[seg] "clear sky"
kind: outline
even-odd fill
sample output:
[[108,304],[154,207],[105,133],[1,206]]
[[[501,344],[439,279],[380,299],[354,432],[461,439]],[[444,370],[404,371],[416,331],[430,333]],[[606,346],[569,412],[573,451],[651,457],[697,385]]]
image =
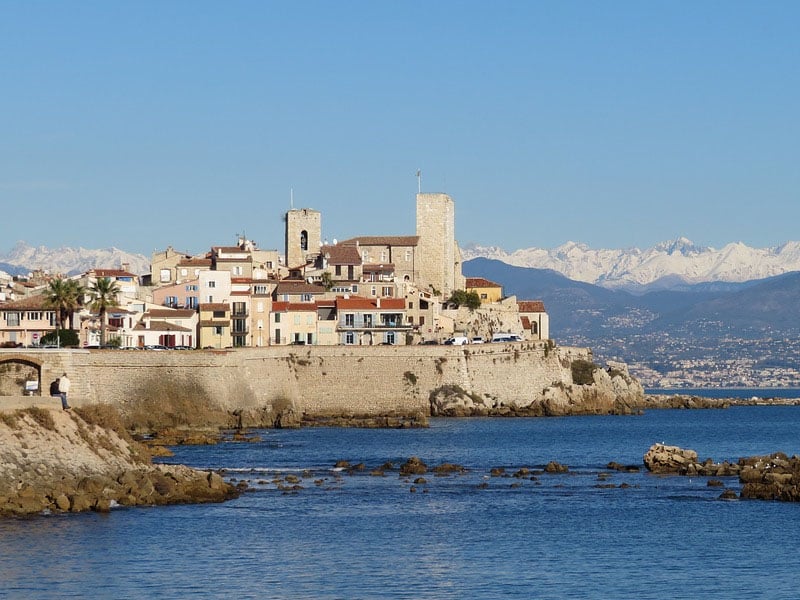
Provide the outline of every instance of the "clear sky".
[[241,231],[264,248],[283,249],[282,214],[293,204],[323,212],[323,235],[330,240],[360,235],[414,235],[418,168],[424,192],[448,192],[456,201],[456,237],[460,244],[553,248],[571,239],[596,248],[646,247],[681,235],[714,248],[735,240],[763,248],[800,238],[800,1],[546,2],[160,1],[140,2],[3,0],[0,9],[0,255],[18,240],[50,246],[116,247],[146,254],[169,245],[192,253],[232,242]]

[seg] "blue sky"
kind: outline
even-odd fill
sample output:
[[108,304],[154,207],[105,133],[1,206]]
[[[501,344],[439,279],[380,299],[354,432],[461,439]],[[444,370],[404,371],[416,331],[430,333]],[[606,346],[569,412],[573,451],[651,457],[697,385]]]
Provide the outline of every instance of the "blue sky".
[[596,248],[646,247],[681,235],[715,248],[736,240],[761,248],[799,239],[800,207],[800,3],[796,2],[202,2],[36,2],[7,0],[0,5],[0,206],[0,255],[18,240],[50,246],[117,247],[146,254],[169,245],[194,253],[232,242],[241,231],[265,248],[283,249],[282,214],[293,204],[322,211],[325,238],[414,233],[415,171],[422,169],[422,191],[450,193],[456,203],[456,237],[461,244],[552,248],[572,239]]

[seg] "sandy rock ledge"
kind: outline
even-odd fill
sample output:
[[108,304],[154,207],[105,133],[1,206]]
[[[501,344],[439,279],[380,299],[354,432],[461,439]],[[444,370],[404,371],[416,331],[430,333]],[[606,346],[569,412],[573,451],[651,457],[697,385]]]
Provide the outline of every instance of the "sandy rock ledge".
[[131,506],[205,502],[219,502],[238,496],[239,490],[225,481],[217,473],[200,471],[181,465],[153,465],[145,447],[133,441],[119,424],[117,415],[111,408],[94,406],[67,412],[37,408],[0,413],[0,516],[26,515],[48,512],[108,511],[115,505]]

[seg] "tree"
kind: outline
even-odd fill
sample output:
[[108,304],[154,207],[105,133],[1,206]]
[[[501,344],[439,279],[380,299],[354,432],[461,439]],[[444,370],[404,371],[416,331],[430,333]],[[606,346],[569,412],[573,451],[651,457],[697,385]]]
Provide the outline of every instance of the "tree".
[[481,301],[478,293],[474,291],[468,292],[464,290],[455,290],[448,302],[449,303],[454,304],[456,307],[465,306],[471,310],[474,310],[480,307]]
[[119,306],[117,298],[120,291],[116,281],[104,277],[96,280],[89,289],[91,300],[90,309],[98,312],[101,324],[100,343],[101,346],[105,344],[106,322],[106,317],[107,309]]
[[82,304],[83,295],[86,291],[76,280],[66,279],[59,277],[50,281],[47,289],[45,293],[45,306],[54,309],[56,313],[56,321],[57,329],[63,329],[66,321],[69,319],[69,330],[74,329],[73,324],[73,318],[75,310]]
[[333,287],[333,280],[330,272],[326,271],[322,273],[320,282],[327,292]]

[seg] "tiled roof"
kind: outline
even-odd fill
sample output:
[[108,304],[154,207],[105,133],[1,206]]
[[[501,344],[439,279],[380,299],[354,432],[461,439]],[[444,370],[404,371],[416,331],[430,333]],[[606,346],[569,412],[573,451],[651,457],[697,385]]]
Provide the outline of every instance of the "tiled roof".
[[523,328],[527,330],[531,329],[531,324],[530,319],[526,316],[521,316],[521,321]]
[[148,328],[144,323],[139,323],[134,327],[134,331],[163,331],[186,332],[192,332],[193,330],[189,328],[175,324],[162,321],[151,321]]
[[285,294],[297,294],[302,293],[321,294],[326,292],[325,288],[323,286],[312,284],[299,280],[283,280],[279,282],[275,291],[278,295]]
[[543,301],[537,301],[518,301],[518,309],[520,313],[542,313],[546,312]]
[[95,276],[100,278],[125,277],[129,277],[136,278],[136,275],[127,271],[122,270],[118,269],[93,269],[92,271]]
[[142,316],[158,319],[161,318],[192,318],[196,313],[196,311],[189,309],[151,309]]
[[480,277],[468,277],[466,279],[465,286],[467,289],[474,288],[502,288],[502,285]]
[[365,264],[362,269],[364,273],[372,273],[377,272],[390,273],[394,271],[395,267],[394,263],[385,263],[381,264]]
[[40,310],[44,309],[51,310],[55,310],[45,306],[46,295],[36,295],[25,298],[4,303],[0,303],[0,310]]
[[378,299],[374,299],[357,296],[353,296],[348,298],[341,297],[337,297],[336,302],[337,310],[401,310],[405,309],[405,300],[401,298],[380,298],[380,306],[378,306]]
[[317,303],[295,303],[280,301],[282,302],[273,302],[272,307],[272,312],[315,312],[317,309]]
[[350,244],[338,244],[334,245],[322,246],[320,253],[325,256],[329,264],[334,265],[357,265],[361,264],[361,257],[357,247]]
[[181,260],[178,264],[179,267],[186,266],[195,266],[199,267],[202,266],[206,266],[210,267],[212,263],[210,259],[202,258],[193,258],[186,258]]
[[231,309],[228,304],[224,303],[207,303],[198,305],[201,311],[216,311],[223,310],[227,311]]
[[363,246],[418,246],[419,236],[361,236],[340,242],[340,245],[353,244],[357,243]]

